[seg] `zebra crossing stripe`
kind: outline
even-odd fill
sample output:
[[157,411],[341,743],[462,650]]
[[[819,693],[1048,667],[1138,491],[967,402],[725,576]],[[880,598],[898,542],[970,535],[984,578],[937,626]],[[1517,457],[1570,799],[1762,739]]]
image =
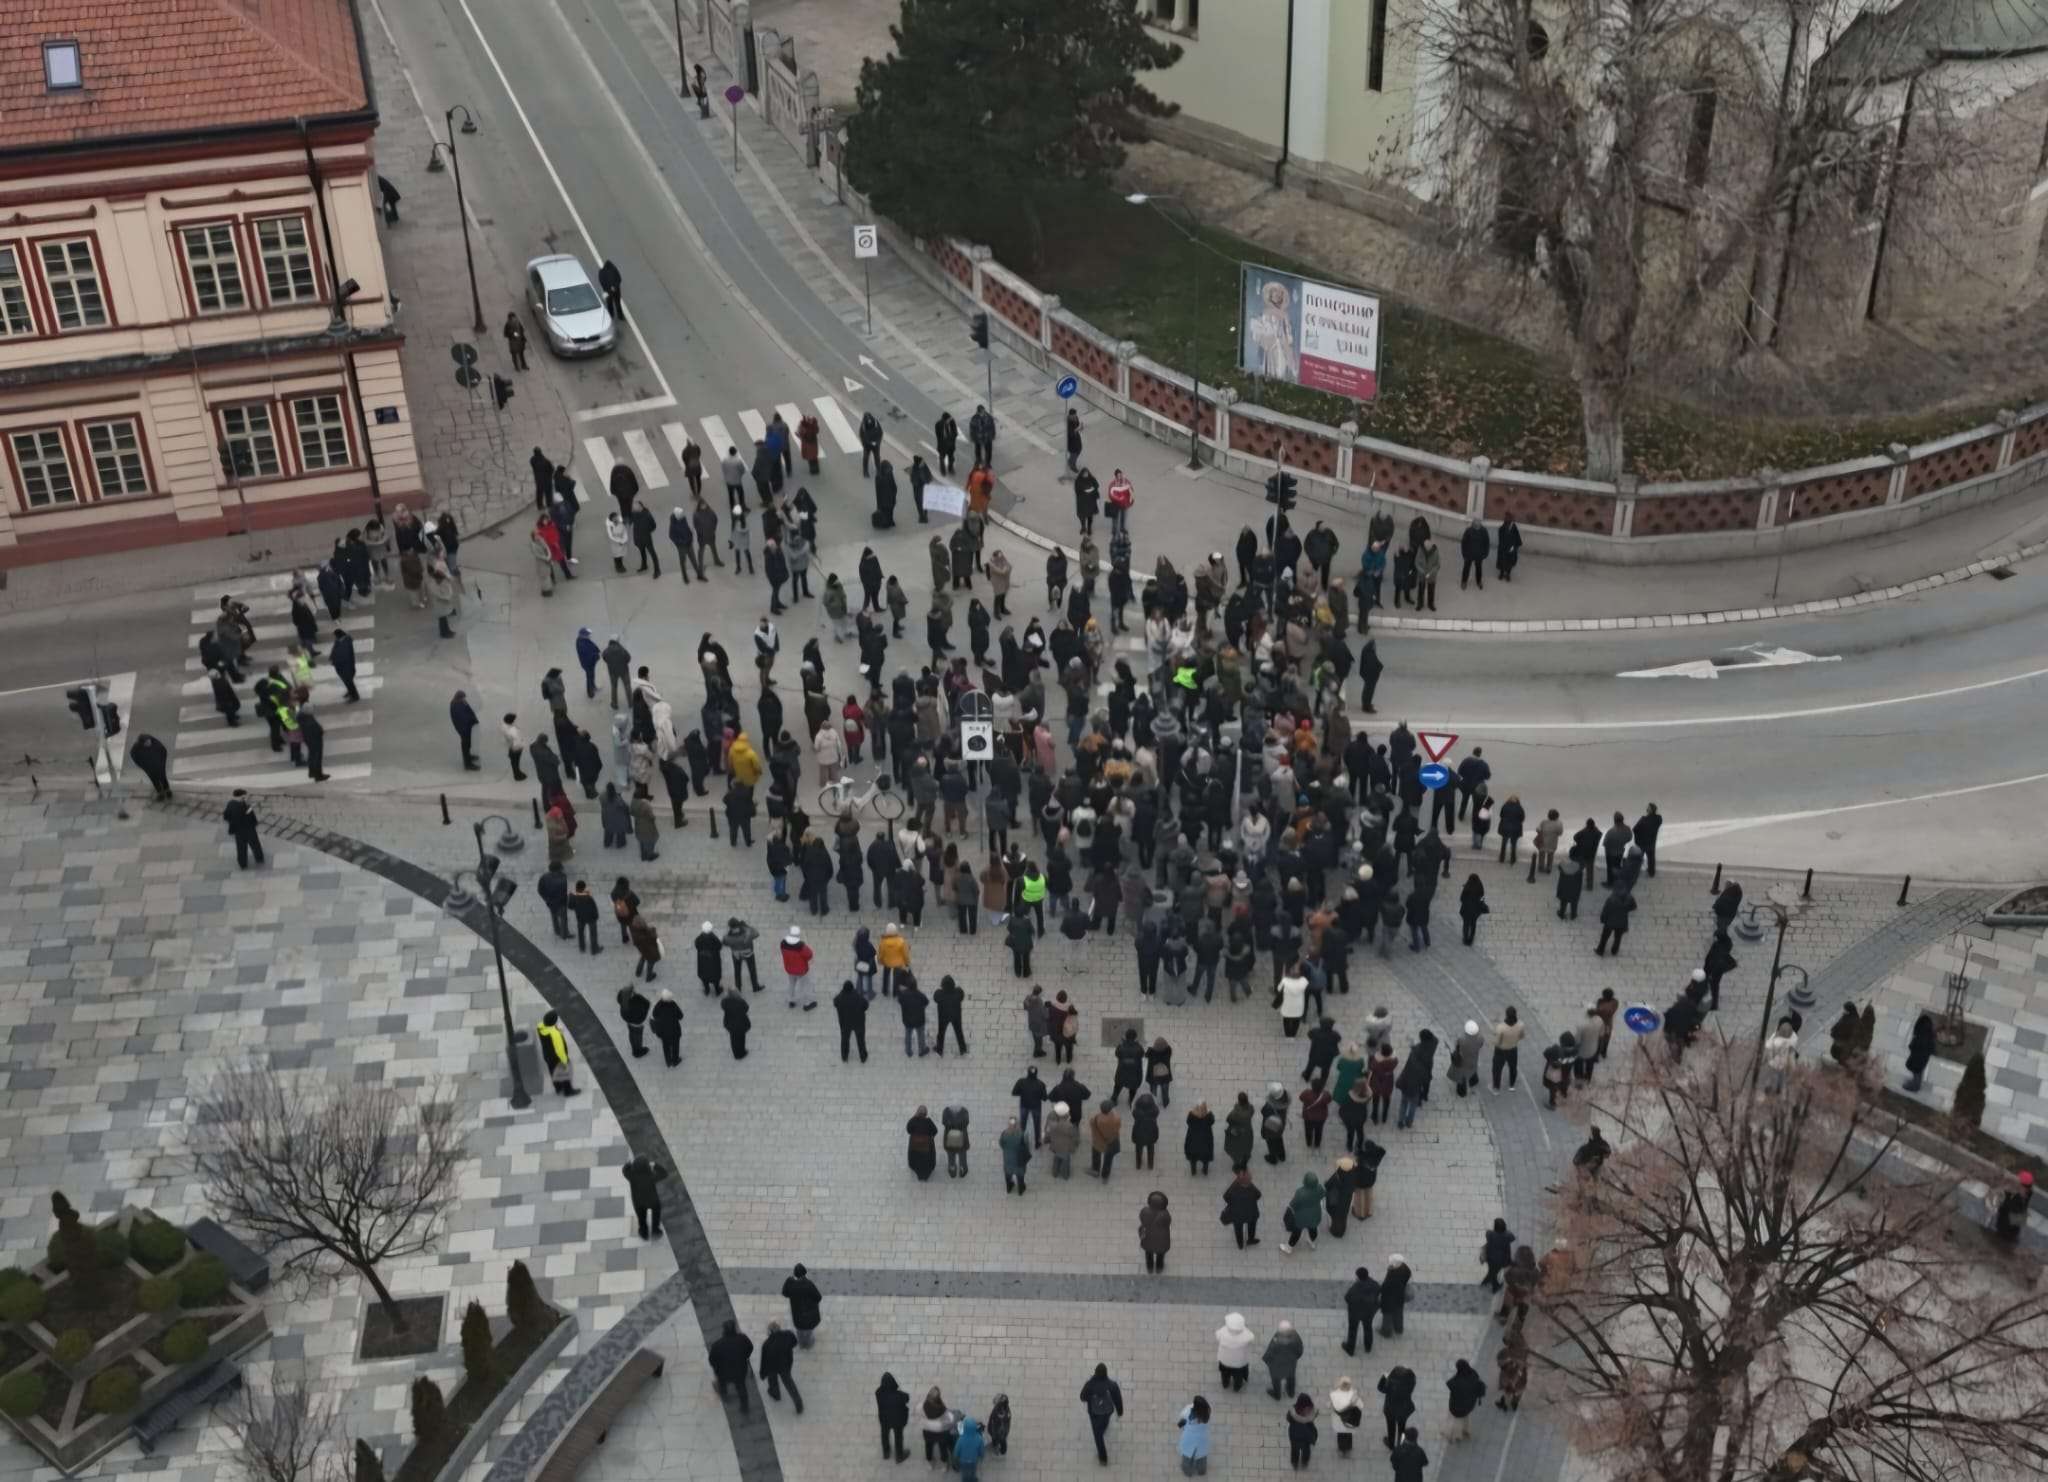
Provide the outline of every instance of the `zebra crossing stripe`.
[[749,441],[759,441],[765,439],[767,427],[766,421],[755,409],[745,409],[737,413]]
[[607,488],[612,468],[617,462],[610,449],[607,439],[598,435],[584,438],[582,445],[586,457],[594,467],[596,474],[596,483],[599,488]]
[[625,442],[643,486],[650,489],[667,488],[669,480],[646,433],[636,428],[627,430],[624,435]]
[[708,416],[701,419],[701,425],[708,439],[706,462],[714,466],[726,456],[728,450],[736,448],[736,441],[723,421],[717,416]]
[[[244,788],[254,791],[262,791],[314,786],[303,767],[288,766],[265,771],[203,775],[198,777],[186,777],[174,767],[172,777],[183,785],[202,788]],[[328,765],[326,769],[328,783],[368,779],[373,773],[369,763]],[[326,752],[331,754],[334,748],[330,745]]]
[[[260,723],[252,725],[245,720],[243,725],[231,729],[222,722],[215,729],[197,730],[180,730],[175,737],[176,747],[181,757],[188,749],[216,747],[230,742],[254,751],[248,744],[253,740],[261,742],[267,751],[267,728]],[[330,735],[338,731],[363,729],[373,725],[374,717],[371,707],[345,705],[322,716],[323,727]],[[209,706],[201,708],[201,717],[222,720]]]
[[790,436],[793,443],[796,436],[796,428],[803,419],[803,414],[799,406],[793,403],[776,404],[774,409],[790,429]]
[[822,421],[842,454],[853,454],[859,452],[860,444],[857,433],[834,398],[828,395],[816,398],[814,402]]
[[671,452],[679,466],[685,466],[685,451],[690,442],[686,425],[680,421],[670,421],[662,424],[661,430]]

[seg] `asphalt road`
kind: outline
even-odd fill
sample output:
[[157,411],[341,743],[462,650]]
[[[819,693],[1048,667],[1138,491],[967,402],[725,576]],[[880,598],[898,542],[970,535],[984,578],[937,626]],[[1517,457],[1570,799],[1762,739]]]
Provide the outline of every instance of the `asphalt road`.
[[[1494,762],[1497,793],[1517,792],[1535,814],[1556,805],[1569,821],[1659,803],[1671,857],[1982,878],[2037,876],[2048,860],[2031,819],[2048,799],[2039,733],[2048,663],[2038,639],[2048,577],[2037,563],[2004,582],[1985,580],[1853,613],[1736,628],[1540,638],[1386,639],[1378,723],[1454,730]],[[486,7],[445,0],[432,7],[382,9],[429,114],[461,101],[480,117],[484,133],[463,145],[472,212],[504,241],[507,261],[554,249],[619,263],[631,330],[618,354],[576,370],[580,437],[713,414],[736,428],[736,412],[838,395],[853,418],[868,399],[845,393],[843,377],[873,382],[862,355],[890,366],[894,342],[843,321],[769,242],[734,188],[725,119],[703,122],[674,96],[673,55],[644,45],[633,8],[581,0],[510,0]],[[578,527],[583,579],[547,603],[533,601],[521,542],[467,544],[465,566],[511,577],[453,647],[401,628],[393,641],[417,662],[394,664],[379,706],[376,785],[515,796],[491,745],[482,781],[459,774],[444,714],[450,689],[464,681],[489,721],[504,707],[537,712],[539,674],[568,658],[576,625],[624,633],[687,712],[696,704],[690,649],[706,630],[740,656],[764,604],[761,584],[726,578],[711,590],[608,576],[599,520]],[[912,593],[912,630],[890,661],[918,662],[929,583],[922,538],[949,525],[870,532],[868,486],[843,456],[808,482],[824,510],[818,571],[851,571],[866,542]],[[137,707],[158,704],[146,675],[170,655],[147,604],[30,623],[38,641],[13,688],[97,651],[146,674]],[[1725,670],[1718,678],[1620,678],[1621,673],[1707,659],[1756,665],[1757,648],[1782,648],[1827,661]],[[899,373],[888,387],[905,415],[890,436],[917,440],[938,411]],[[1039,554],[1011,540],[1021,594],[1038,589]],[[783,619],[789,668],[813,618],[805,612]],[[1189,552],[1235,534],[1191,531]],[[486,286],[485,298],[515,299],[518,282]],[[658,513],[673,501],[668,491],[648,491]],[[413,106],[387,87],[386,109]]]

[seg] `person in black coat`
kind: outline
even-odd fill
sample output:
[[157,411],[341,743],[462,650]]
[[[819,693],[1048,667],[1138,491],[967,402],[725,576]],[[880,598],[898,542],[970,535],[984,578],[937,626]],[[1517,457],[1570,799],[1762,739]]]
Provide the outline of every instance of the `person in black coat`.
[[1489,1291],[1498,1292],[1501,1286],[1500,1275],[1512,1262],[1516,1237],[1508,1230],[1505,1219],[1495,1218],[1491,1229],[1484,1237],[1481,1257],[1486,1269],[1486,1275],[1481,1282]]
[[169,800],[172,795],[167,776],[168,752],[161,740],[151,734],[145,733],[136,737],[130,749],[130,757],[150,780],[157,801]]
[[1718,1011],[1720,986],[1723,977],[1739,965],[1733,953],[1731,938],[1726,931],[1717,929],[1706,953],[1702,968],[1706,974],[1707,1006],[1710,1011]]
[[1936,1027],[1931,1015],[1925,1013],[1918,1015],[1911,1034],[1906,1062],[1909,1077],[1903,1088],[1909,1092],[1918,1092],[1921,1088],[1925,1069],[1936,1049]]
[[742,1414],[749,1410],[749,1364],[754,1348],[752,1341],[739,1331],[737,1320],[729,1318],[724,1321],[722,1336],[708,1346],[708,1358],[717,1386],[720,1399],[724,1399],[728,1386],[736,1390]]
[[[873,522],[876,529],[893,529],[895,505],[898,493],[898,486],[892,463],[885,459],[879,459],[874,478],[874,490],[876,511]],[[920,515],[922,519],[922,509],[920,505]]]
[[1207,1174],[1215,1154],[1215,1117],[1205,1102],[1200,1102],[1187,1114],[1184,1140],[1184,1155],[1189,1163],[1191,1174]]
[[617,998],[623,1020],[627,1027],[630,1050],[633,1058],[641,1058],[648,1054],[644,1041],[645,1028],[652,1006],[650,1001],[635,985],[629,984],[619,991]]
[[848,1060],[849,1043],[858,1047],[861,1062],[866,1063],[868,1055],[865,1039],[865,1023],[868,1006],[866,998],[850,979],[844,981],[842,988],[832,1001],[840,1031],[840,1049],[842,1064]]
[[1602,928],[1595,956],[1605,956],[1611,941],[1614,956],[1619,956],[1623,939],[1629,929],[1629,916],[1636,908],[1636,903],[1628,893],[1616,893],[1609,896],[1601,908],[1600,919]]
[[1730,881],[1716,898],[1712,910],[1719,929],[1724,932],[1730,929],[1741,908],[1743,897],[1743,889],[1739,882]]
[[910,1400],[907,1392],[901,1389],[892,1373],[884,1372],[875,1393],[883,1459],[891,1460],[893,1440],[893,1460],[900,1464],[906,1460],[909,1454],[904,1444],[904,1434],[910,1415]]
[[1502,521],[1495,538],[1496,568],[1498,577],[1504,582],[1511,582],[1513,570],[1518,562],[1523,540],[1518,524],[1511,515]]
[[802,1397],[793,1375],[793,1361],[799,1335],[783,1328],[778,1322],[771,1321],[760,1351],[759,1374],[770,1399],[780,1400],[782,1387],[787,1387],[796,1414],[801,1415],[804,1409]]
[[680,1065],[683,1012],[667,989],[662,989],[654,1004],[649,1019],[650,1026],[663,1050],[664,1062],[670,1069]]
[[663,1232],[658,1184],[667,1177],[667,1170],[643,1156],[637,1156],[624,1165],[623,1173],[629,1189],[640,1238],[644,1241],[659,1237]]
[[751,1023],[749,1007],[744,996],[736,992],[724,996],[721,1005],[721,1012],[730,1041],[733,1058],[739,1060],[747,1057],[746,1038]]
[[333,630],[329,653],[329,662],[337,678],[342,682],[348,704],[359,702],[361,697],[356,685],[357,661],[354,640],[343,628],[336,626]]
[[1355,1269],[1354,1280],[1344,1294],[1348,1335],[1341,1346],[1348,1355],[1355,1355],[1361,1336],[1365,1352],[1371,1353],[1373,1344],[1373,1324],[1381,1302],[1381,1284],[1371,1276],[1369,1268],[1362,1266]]
[[938,1127],[929,1116],[927,1107],[920,1105],[906,1124],[905,1130],[909,1140],[907,1158],[909,1168],[921,1182],[927,1182],[936,1168]]
[[1663,820],[1655,803],[1649,803],[1643,815],[1636,820],[1631,831],[1633,840],[1644,856],[1644,873],[1654,879],[1656,872],[1656,844]]
[[1414,1373],[1404,1366],[1397,1365],[1378,1381],[1378,1390],[1384,1396],[1383,1411],[1387,1426],[1386,1444],[1390,1452],[1400,1440],[1407,1421],[1414,1414],[1415,1406],[1413,1398],[1416,1382]]
[[457,690],[451,702],[450,713],[451,722],[459,737],[463,763],[465,770],[479,770],[480,764],[473,752],[473,734],[479,723],[479,719],[474,709],[468,702],[464,691]]

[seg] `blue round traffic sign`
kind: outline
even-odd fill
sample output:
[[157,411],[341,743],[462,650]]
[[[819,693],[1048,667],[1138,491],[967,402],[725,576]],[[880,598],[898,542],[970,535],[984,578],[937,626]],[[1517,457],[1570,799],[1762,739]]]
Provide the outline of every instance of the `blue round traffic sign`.
[[1449,783],[1451,774],[1448,768],[1438,763],[1430,763],[1422,766],[1419,771],[1419,780],[1426,789],[1434,791],[1440,789]]
[[1056,387],[1057,395],[1063,399],[1070,399],[1076,395],[1078,390],[1078,379],[1072,375],[1067,375],[1059,380]]
[[1660,1029],[1664,1019],[1658,1011],[1646,1005],[1637,1004],[1628,1006],[1622,1013],[1623,1022],[1628,1029],[1639,1036],[1651,1034]]

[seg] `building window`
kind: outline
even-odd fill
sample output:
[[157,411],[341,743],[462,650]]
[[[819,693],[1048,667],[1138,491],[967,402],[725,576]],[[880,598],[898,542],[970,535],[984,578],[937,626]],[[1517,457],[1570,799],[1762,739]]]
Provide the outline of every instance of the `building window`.
[[241,479],[277,477],[282,471],[270,405],[263,402],[222,407],[219,414],[227,463]]
[[138,424],[132,418],[85,424],[87,448],[92,459],[98,495],[101,499],[150,493],[147,466],[142,454]]
[[43,50],[47,88],[52,91],[79,89],[82,85],[79,44],[75,41],[54,41],[44,43]]
[[1718,101],[1717,93],[1711,83],[1703,83],[1693,99],[1684,164],[1684,180],[1689,187],[1698,188],[1704,184],[1708,173]]
[[1170,25],[1177,19],[1177,0],[1150,0],[1149,6],[1153,19],[1161,24]]
[[238,257],[234,227],[228,222],[181,228],[181,235],[196,308],[199,313],[214,313],[244,309],[248,304]]
[[293,423],[297,438],[302,468],[307,472],[351,466],[352,461],[341,401],[337,394],[296,399],[291,405]]
[[1388,0],[1371,0],[1367,86],[1369,91],[1383,92],[1388,6]]
[[263,270],[268,302],[278,304],[317,300],[319,296],[311,247],[304,216],[294,215],[260,218],[253,222],[257,247]]
[[0,245],[0,336],[9,337],[33,334],[36,328],[29,298],[28,288],[18,249],[11,245]]
[[44,428],[11,433],[10,441],[26,507],[33,510],[78,503],[78,495],[69,464],[66,445],[61,429]]
[[92,242],[88,237],[39,243],[43,275],[60,332],[103,327],[110,323]]

